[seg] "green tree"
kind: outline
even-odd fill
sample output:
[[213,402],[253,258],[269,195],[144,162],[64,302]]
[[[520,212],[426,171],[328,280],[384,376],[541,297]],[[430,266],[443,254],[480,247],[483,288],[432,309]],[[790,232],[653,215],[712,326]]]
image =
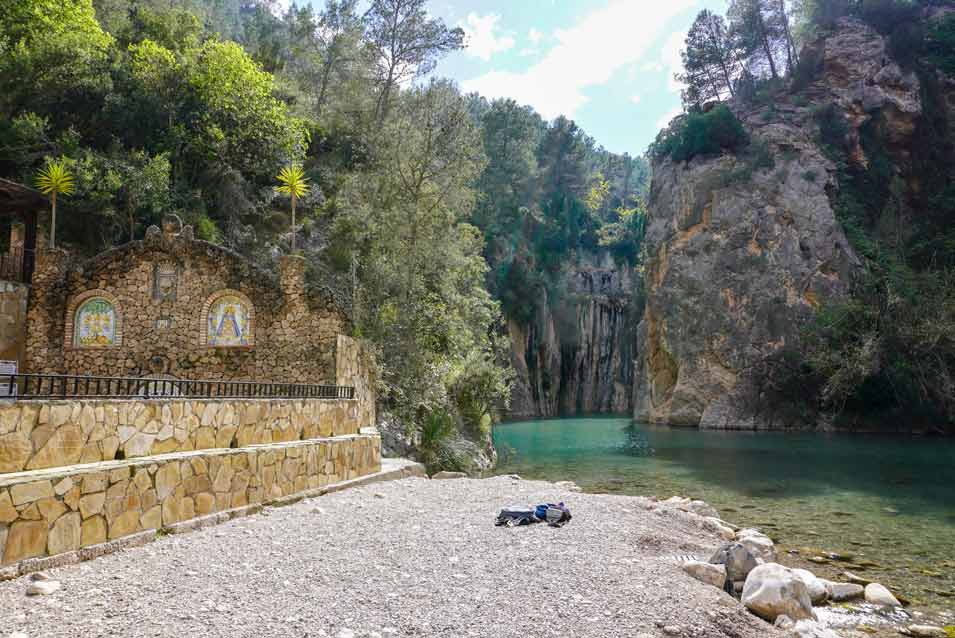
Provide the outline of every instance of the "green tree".
[[707,10],[703,10],[698,14],[685,39],[685,47],[681,52],[683,63],[683,73],[676,76],[686,87],[683,91],[682,98],[684,107],[701,109],[704,103],[710,100],[720,100],[727,96],[734,97],[734,84],[739,75],[740,68],[736,46],[728,31],[725,21],[722,17]]
[[459,28],[449,29],[442,20],[429,17],[425,7],[427,0],[373,0],[365,16],[366,36],[375,56],[375,69],[378,94],[375,109],[375,119],[380,125],[388,113],[395,87],[415,78],[425,76],[433,70],[439,58],[449,52],[460,49],[464,46],[464,32]]
[[289,195],[291,202],[291,237],[290,241],[291,253],[295,254],[296,218],[296,206],[297,200],[305,196],[309,191],[308,179],[305,175],[301,165],[291,165],[283,168],[280,172],[276,179],[280,182],[280,186],[275,187],[276,192]]
[[57,211],[57,195],[69,196],[75,192],[75,182],[72,174],[67,167],[64,159],[59,160],[49,160],[45,168],[38,172],[36,179],[36,184],[40,191],[50,197],[51,207],[50,249],[55,248],[56,215]]

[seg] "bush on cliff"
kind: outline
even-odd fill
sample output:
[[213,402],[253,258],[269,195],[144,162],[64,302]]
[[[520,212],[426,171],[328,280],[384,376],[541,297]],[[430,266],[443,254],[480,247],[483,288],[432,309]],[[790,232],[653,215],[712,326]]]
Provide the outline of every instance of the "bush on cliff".
[[748,136],[739,120],[727,106],[721,104],[706,112],[691,112],[674,120],[669,126],[661,131],[649,149],[651,156],[658,160],[668,157],[677,162],[688,161],[697,156],[707,156],[716,155],[725,150],[735,151],[748,143]]

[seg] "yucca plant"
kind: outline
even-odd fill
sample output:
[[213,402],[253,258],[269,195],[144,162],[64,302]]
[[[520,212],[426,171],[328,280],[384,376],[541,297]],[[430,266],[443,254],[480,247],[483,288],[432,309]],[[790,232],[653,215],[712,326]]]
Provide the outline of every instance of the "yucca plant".
[[51,215],[50,248],[55,248],[55,236],[57,201],[58,195],[68,196],[75,192],[75,184],[74,177],[67,167],[65,160],[61,159],[48,161],[46,167],[40,170],[36,178],[36,184],[40,191],[51,198]]
[[310,187],[308,183],[308,179],[305,175],[302,166],[293,164],[282,169],[276,179],[280,182],[279,186],[275,187],[276,192],[289,195],[291,199],[291,225],[292,229],[291,244],[291,252],[295,253],[296,217],[296,204],[298,199],[305,196],[309,191]]

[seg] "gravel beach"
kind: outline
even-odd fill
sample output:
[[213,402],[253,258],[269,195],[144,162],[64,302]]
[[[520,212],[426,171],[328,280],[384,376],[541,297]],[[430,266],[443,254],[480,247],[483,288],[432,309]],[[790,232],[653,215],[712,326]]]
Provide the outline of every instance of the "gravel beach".
[[[575,493],[565,485],[498,477],[489,479],[433,480],[414,478],[365,486],[308,500],[188,534],[164,537],[148,545],[46,572],[63,587],[49,596],[26,596],[30,576],[0,583],[0,637],[19,631],[31,638],[61,636],[348,637],[431,636],[549,637],[556,636],[647,638],[661,636],[767,638],[784,635],[750,614],[733,598],[682,573],[674,557],[688,554],[706,558],[721,542],[700,517],[645,498]],[[563,500],[572,509],[573,521],[559,529],[540,524],[513,528],[494,528],[493,521],[502,506]]]

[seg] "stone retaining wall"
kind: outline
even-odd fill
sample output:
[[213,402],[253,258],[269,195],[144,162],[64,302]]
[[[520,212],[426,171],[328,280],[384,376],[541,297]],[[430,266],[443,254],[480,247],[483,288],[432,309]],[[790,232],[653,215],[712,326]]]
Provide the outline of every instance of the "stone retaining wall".
[[0,474],[177,452],[217,448],[241,448],[249,445],[309,439],[358,433],[361,426],[372,424],[362,420],[362,402],[355,400],[283,399],[217,400],[163,399],[159,400],[73,400],[0,404]]
[[220,449],[173,453],[142,459],[125,460],[0,475],[0,565],[7,566],[27,559],[70,552],[150,530],[157,530],[195,518],[252,504],[266,503],[334,483],[380,471],[380,438],[376,435],[347,435],[332,438],[249,446],[243,449]]

